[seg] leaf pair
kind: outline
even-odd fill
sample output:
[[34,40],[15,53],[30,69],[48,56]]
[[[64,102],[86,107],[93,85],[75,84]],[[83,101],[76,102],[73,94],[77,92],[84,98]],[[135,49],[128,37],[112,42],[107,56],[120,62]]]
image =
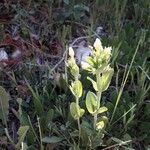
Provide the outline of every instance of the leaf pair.
[[84,109],[81,109],[79,105],[74,102],[73,101],[70,105],[70,110],[72,117],[76,120],[81,117],[82,117],[85,111]]
[[98,99],[96,95],[92,92],[89,91],[87,94],[86,99],[86,106],[90,114],[91,113],[93,116],[96,112],[96,114],[99,114],[107,111],[107,108],[106,107],[102,107],[98,108]]

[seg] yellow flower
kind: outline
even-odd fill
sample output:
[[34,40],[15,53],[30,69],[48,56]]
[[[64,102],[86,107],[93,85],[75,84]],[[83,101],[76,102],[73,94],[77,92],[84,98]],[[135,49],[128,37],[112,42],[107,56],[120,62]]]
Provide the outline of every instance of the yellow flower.
[[74,51],[72,47],[69,47],[69,55],[70,57],[74,57]]
[[105,53],[109,55],[111,55],[111,52],[112,48],[110,47],[105,47],[104,50]]
[[102,44],[100,40],[100,39],[97,38],[94,43],[94,45],[93,45],[96,50],[96,51],[100,51],[103,50]]

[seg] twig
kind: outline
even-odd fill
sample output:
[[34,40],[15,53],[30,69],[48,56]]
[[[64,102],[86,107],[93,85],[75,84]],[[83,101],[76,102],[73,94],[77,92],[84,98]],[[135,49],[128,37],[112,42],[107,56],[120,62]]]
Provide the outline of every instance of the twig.
[[143,71],[145,70],[140,66],[138,66],[143,72],[145,74],[149,81],[150,81],[150,76],[145,72],[147,71]]
[[130,140],[120,143],[115,144],[108,147],[101,149],[104,150],[109,150],[118,146],[119,146],[119,147],[127,144],[128,143],[132,142],[132,140]]
[[71,45],[69,46],[74,47],[75,43],[80,40],[86,39],[91,37],[95,35],[90,35],[92,36],[84,36],[76,38],[71,44]]
[[[79,47],[79,46],[77,46],[75,44],[77,41],[79,41],[79,40],[87,39],[92,37],[97,37],[100,38],[96,32],[93,31],[95,33],[89,36],[82,36],[82,37],[79,37],[75,39],[70,45],[72,47],[75,48],[75,47]],[[75,46],[74,45],[75,45]]]
[[66,52],[67,51],[65,51],[62,58],[61,59],[51,70],[52,73],[65,59],[66,53]]

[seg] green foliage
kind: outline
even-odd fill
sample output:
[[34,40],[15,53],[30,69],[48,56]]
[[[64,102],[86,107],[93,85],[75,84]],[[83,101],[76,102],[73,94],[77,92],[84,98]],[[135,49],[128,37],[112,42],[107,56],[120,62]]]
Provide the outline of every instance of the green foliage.
[[105,125],[104,121],[100,121],[96,123],[96,130],[97,130],[101,131],[104,127]]
[[108,67],[108,69],[107,67],[105,71],[104,69],[104,73],[103,71],[102,75],[98,76],[97,84],[98,90],[102,92],[106,90],[107,90],[111,80],[113,73],[114,72],[112,68]]
[[81,109],[78,104],[74,103],[73,101],[70,105],[70,110],[72,117],[76,120],[81,117],[82,117],[84,113],[84,109]]
[[98,86],[96,82],[92,79],[89,77],[86,78],[90,81],[91,81],[92,84],[95,91],[98,91]]
[[73,76],[75,80],[78,79],[79,75],[79,68],[76,63],[75,60],[74,56],[74,52],[72,48],[69,48],[69,54],[70,58],[68,60],[66,64],[70,70],[71,75]]
[[[90,0],[61,0],[37,1],[32,0],[30,1],[17,1],[0,3],[0,9],[1,13],[0,20],[0,35],[1,48],[5,48],[9,55],[10,61],[0,61],[0,145],[0,149],[9,149],[9,147],[15,148],[16,143],[19,142],[18,149],[70,149],[74,150],[83,149],[87,150],[96,149],[149,149],[150,141],[150,134],[149,130],[150,114],[149,107],[150,87],[149,83],[150,79],[149,67],[150,53],[149,47],[150,43],[150,19],[149,14],[150,4],[148,0],[138,0],[134,1],[120,0],[111,0],[113,1],[101,0],[92,1]],[[62,59],[60,58],[63,51],[71,40],[77,37],[78,40],[73,48],[80,47],[80,41],[85,40],[87,44],[92,43],[95,38],[100,37],[101,41],[97,38],[94,45],[90,47],[92,53],[86,59],[79,67],[76,63],[73,49],[69,47],[69,58],[65,57],[67,50],[64,54]],[[19,58],[11,58],[11,53],[15,52],[18,48],[20,42],[23,47],[19,47],[23,55]],[[6,32],[13,36],[12,40],[5,39]],[[30,40],[30,34],[38,35],[37,39]],[[104,28],[99,35],[96,28],[101,26]],[[14,43],[19,36],[21,40]],[[66,61],[66,65],[61,60],[59,64],[59,59]],[[36,63],[38,57],[41,63]],[[35,40],[40,46],[36,47]],[[53,48],[53,42],[57,44]],[[108,47],[112,44],[112,50]],[[18,135],[22,133],[23,137]],[[57,55],[57,49],[59,54]]]
[[80,98],[82,95],[82,84],[79,80],[75,80],[75,81],[71,83],[70,89],[74,96],[78,98]]
[[73,19],[72,20],[76,19],[74,20],[81,21],[83,18],[84,20],[83,13],[86,17],[86,13],[89,13],[90,10],[89,9],[88,5],[87,5],[82,1],[66,0],[62,1],[64,2],[64,7],[66,11],[58,14],[58,13],[55,14],[56,16],[57,23],[58,21],[60,24],[65,23],[63,22],[69,18]]
[[0,120],[1,118],[3,122],[7,127],[7,120],[8,116],[6,115],[8,115],[9,103],[9,98],[7,93],[3,87],[1,85],[0,87]]
[[97,111],[97,114],[100,114],[106,112],[108,110],[107,107],[103,106],[104,107],[100,107]]
[[57,143],[62,141],[63,139],[64,138],[53,136],[51,137],[44,137],[42,140],[42,142],[47,143]]
[[94,93],[89,91],[86,96],[86,107],[89,112],[89,113],[94,114],[97,110],[97,97]]
[[34,106],[36,111],[38,115],[42,116],[43,112],[42,103],[41,105],[39,94],[37,90],[35,92],[34,89],[29,85],[28,81],[27,83],[28,87],[32,93],[34,102]]
[[92,55],[87,57],[86,61],[87,62],[82,64],[83,69],[87,70],[88,72],[93,74],[94,76],[95,74],[96,81],[88,77],[88,80],[90,80],[96,92],[96,96],[94,93],[90,92],[87,93],[86,102],[86,106],[88,110],[94,117],[94,128],[97,129],[102,130],[105,125],[105,123],[106,122],[102,121],[97,122],[97,115],[104,112],[108,110],[107,109],[106,107],[100,107],[100,105],[101,95],[103,91],[107,90],[107,89],[109,85],[114,71],[113,70],[109,65],[109,62],[111,54],[111,47],[106,48],[103,48],[101,41],[98,39],[96,39],[92,48],[91,46],[92,53],[90,54]]
[[18,131],[17,133],[18,135],[18,143],[16,145],[16,149],[19,150],[21,145],[24,140],[28,130],[29,130],[29,126],[21,126]]
[[49,109],[46,116],[46,124],[47,126],[49,122],[52,121],[54,114],[54,110],[53,109]]

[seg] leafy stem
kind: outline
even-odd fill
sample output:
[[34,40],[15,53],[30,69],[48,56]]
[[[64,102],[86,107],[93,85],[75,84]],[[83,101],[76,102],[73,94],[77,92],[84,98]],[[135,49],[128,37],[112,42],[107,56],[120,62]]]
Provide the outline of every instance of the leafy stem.
[[[96,129],[97,118],[98,114],[97,111],[99,110],[100,106],[101,95],[101,91],[99,89],[96,94],[97,94],[97,110],[95,114],[94,115],[94,129]],[[97,72],[96,77],[96,81],[98,82],[100,78],[100,76]]]
[[77,96],[76,99],[76,107],[78,116],[77,120],[79,132],[79,140],[80,142],[81,130],[80,119],[80,115],[79,104],[79,100]]

